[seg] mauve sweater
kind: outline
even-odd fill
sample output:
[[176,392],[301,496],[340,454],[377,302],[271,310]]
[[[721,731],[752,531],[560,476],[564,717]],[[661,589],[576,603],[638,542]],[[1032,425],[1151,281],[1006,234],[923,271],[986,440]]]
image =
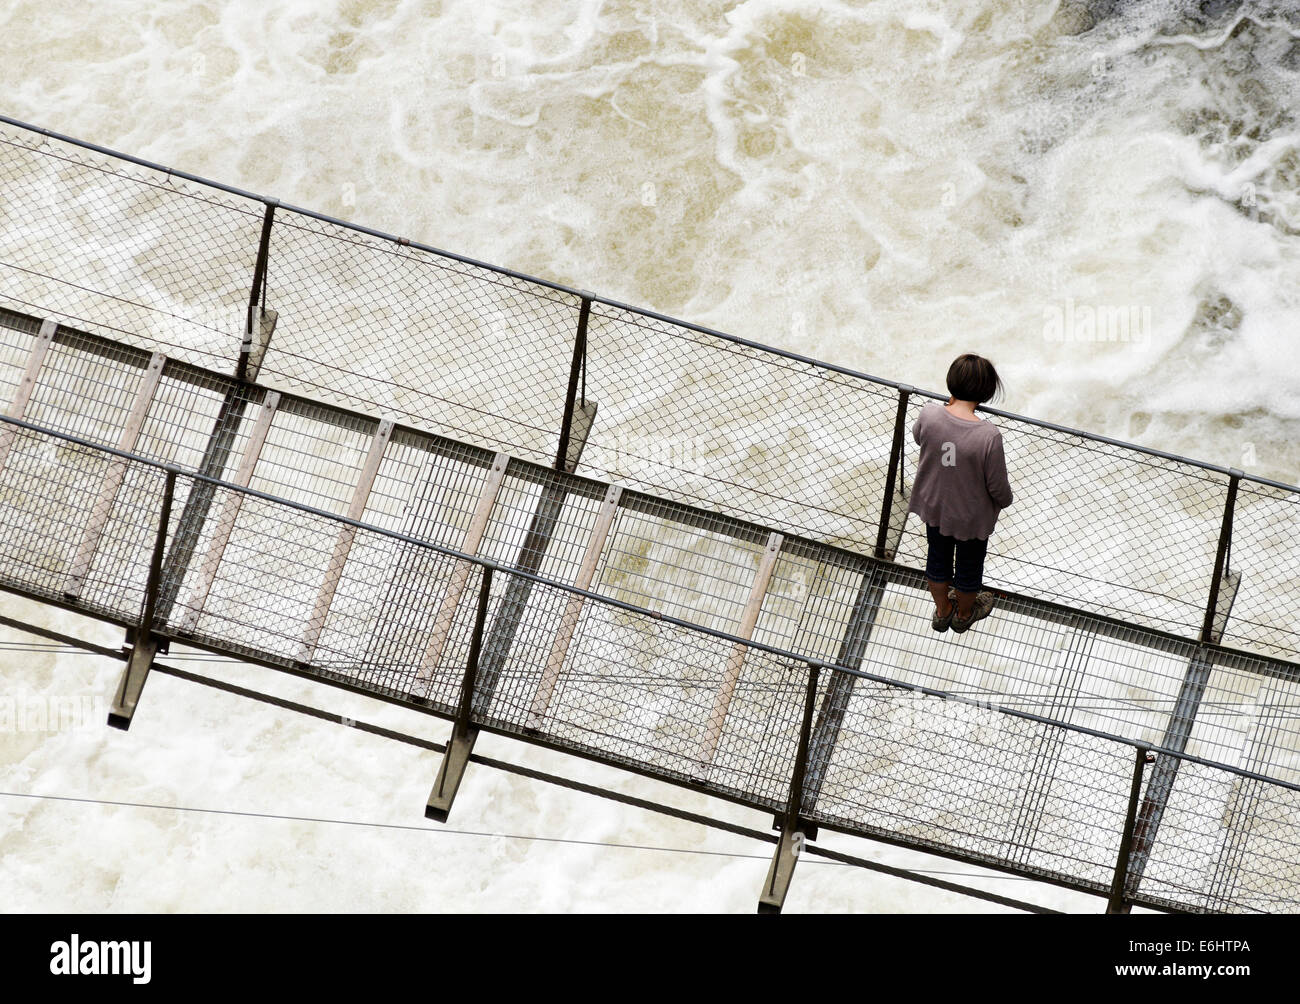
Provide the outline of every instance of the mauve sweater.
[[922,409],[912,429],[913,440],[920,446],[920,455],[908,509],[928,524],[937,525],[941,533],[960,540],[987,538],[994,528],[1000,511],[1010,506],[1013,497],[1007,474],[1000,430],[987,420],[972,421],[956,417],[938,402],[928,402]]

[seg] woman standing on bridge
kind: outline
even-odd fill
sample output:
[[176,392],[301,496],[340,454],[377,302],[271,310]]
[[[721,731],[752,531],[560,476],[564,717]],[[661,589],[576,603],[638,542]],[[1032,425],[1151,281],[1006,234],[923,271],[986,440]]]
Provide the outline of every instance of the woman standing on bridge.
[[926,523],[928,543],[926,577],[937,608],[931,626],[937,631],[963,632],[992,611],[993,595],[980,589],[987,542],[1001,510],[1010,506],[1013,497],[1007,474],[1000,430],[974,413],[978,405],[1002,395],[1002,383],[991,361],[969,352],[958,357],[948,369],[947,384],[951,397],[945,406],[930,401],[922,409],[912,429],[913,440],[920,446],[920,458],[908,508]]

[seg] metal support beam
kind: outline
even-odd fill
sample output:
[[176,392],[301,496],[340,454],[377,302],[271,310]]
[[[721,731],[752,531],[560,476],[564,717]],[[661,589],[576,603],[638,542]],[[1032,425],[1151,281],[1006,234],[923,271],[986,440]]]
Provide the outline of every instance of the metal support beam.
[[[584,291],[581,295],[581,302],[571,361],[571,366],[562,416],[555,466],[557,470],[573,470],[576,465],[576,458],[570,466],[570,441],[573,435],[575,409],[580,401],[585,410],[586,401],[585,386],[587,335],[592,296]],[[583,433],[584,440],[595,413],[594,405],[586,421],[587,428]]]
[[[304,630],[298,656],[298,662],[310,663],[313,658],[356,534],[356,527],[345,525],[339,529],[334,548],[325,571],[313,610]],[[348,519],[360,521],[362,517],[386,448],[391,437],[394,425],[393,420],[385,419],[378,424],[346,514]]]
[[1135,761],[1132,776],[1130,797],[1106,913],[1111,914],[1129,913],[1129,907],[1125,895],[1129,869],[1130,857],[1135,835],[1135,824],[1145,765],[1149,761],[1150,751],[1144,748],[1138,748],[1135,752]]
[[893,527],[892,512],[895,500],[898,474],[902,464],[903,440],[908,402],[912,387],[899,386],[898,399],[886,481],[883,493],[875,552],[877,558],[892,560],[897,549],[897,536],[901,536],[901,524],[891,547],[890,542],[891,531]]
[[[570,596],[554,638],[530,708],[528,728],[540,730],[580,617],[585,599],[577,594]],[[598,515],[581,564],[573,583],[576,588],[583,590],[589,589],[618,509],[622,488],[610,485]]]
[[175,489],[177,469],[168,466],[166,470],[163,492],[140,622],[133,632],[133,647],[118,686],[108,718],[108,725],[124,730],[129,729],[158,646],[153,630],[159,586]]
[[[485,646],[476,711],[485,712],[490,702],[527,608],[534,584],[532,580],[519,576],[510,576],[506,584],[501,604]],[[538,574],[562,514],[569,493],[562,480],[558,479],[542,486],[534,513],[517,554],[514,568],[532,575]],[[569,462],[566,471],[575,467],[583,449],[590,422],[580,423],[576,422],[568,445]],[[585,410],[579,409],[578,417],[589,413]],[[590,406],[590,415],[594,415],[595,403]]]
[[[1174,706],[1161,747],[1180,753],[1186,749],[1213,669],[1213,653],[1203,643],[1218,643],[1226,626],[1240,580],[1240,573],[1232,573],[1229,566],[1235,504],[1241,472],[1233,469],[1230,474],[1213,572],[1201,634],[1202,645],[1193,655]],[[1163,817],[1177,777],[1181,761],[1175,756],[1158,756],[1137,823],[1126,894],[1135,895],[1155,844]]]
[[256,381],[278,321],[278,312],[261,306],[256,312],[256,323],[252,326],[249,338],[249,348],[247,353],[241,352],[241,360],[245,381],[251,383]]
[[[1135,894],[1155,843],[1161,822],[1176,780],[1181,761],[1176,756],[1158,755],[1136,825],[1126,891]],[[1185,750],[1213,667],[1211,650],[1201,648],[1195,653],[1183,682],[1164,736],[1160,744],[1164,748],[1180,753]]]
[[[456,560],[447,588],[435,619],[433,630],[420,664],[417,681],[429,682],[441,658],[450,634],[459,604],[470,573],[471,563]],[[458,550],[465,555],[475,556],[485,531],[508,465],[509,456],[498,452],[489,471],[464,537]]]
[[[205,478],[222,479],[247,408],[254,393],[251,385],[257,378],[278,319],[277,311],[266,309],[266,285],[270,238],[277,199],[264,199],[265,210],[239,356],[236,363],[235,380],[225,394],[197,472]],[[216,489],[209,481],[195,480],[188,493],[168,559],[163,592],[159,599],[159,619],[165,623],[170,617],[180,588],[202,533]],[[187,611],[186,620],[192,630],[192,619]]]
[[[190,487],[168,558],[162,594],[159,599],[159,619],[165,623],[169,620],[181,585],[200,539],[216,489],[210,481],[195,479]],[[205,478],[222,479],[253,391],[250,387],[231,384],[224,397],[197,472]]]
[[1235,592],[1237,583],[1231,583],[1231,595],[1225,608],[1220,601],[1225,575],[1229,574],[1230,554],[1235,506],[1240,480],[1244,473],[1238,470],[1231,469],[1212,577],[1201,633],[1201,642],[1218,642],[1222,636]]
[[[694,774],[700,780],[707,779],[710,767],[723,733],[726,719],[734,692],[750,649],[747,645],[737,643],[733,647],[727,661],[710,716],[700,743]],[[780,553],[784,537],[778,533],[771,533],[759,560],[749,597],[735,632],[737,637],[748,640],[752,637],[777,558]]]
[[598,407],[596,401],[579,401],[573,414],[570,434],[566,449],[563,470],[570,473],[575,472],[595,419]]
[[[834,670],[815,724],[810,750],[810,763],[805,796],[810,809],[815,808],[833,753],[856,679],[852,674]],[[839,666],[855,671],[860,667],[886,587],[887,579],[879,566],[871,565],[864,572],[835,662]]]
[[[41,367],[58,325],[48,318],[43,321],[29,353],[24,372],[15,393],[5,412],[6,416],[15,419],[23,419],[29,402],[36,385]],[[0,472],[3,472],[18,431],[15,426],[5,425],[0,428]]]
[[[245,322],[245,331],[236,370],[236,378],[241,382],[255,380],[275,321],[274,312],[265,311],[266,280],[268,267],[270,238],[276,209],[279,204],[279,199],[266,199],[264,215]],[[267,314],[272,314],[269,327],[265,323]]]
[[798,859],[809,831],[801,816],[804,801],[806,773],[811,739],[812,721],[817,698],[818,678],[818,667],[810,662],[799,738],[784,819],[781,828],[781,832],[758,905],[758,913],[781,913]]
[[[64,586],[65,597],[74,599],[80,596],[126,474],[127,462],[120,458],[114,458],[109,463],[87,525],[84,530]],[[154,353],[141,376],[133,402],[117,444],[117,449],[128,453],[133,452],[162,375],[166,359],[162,354]]]
[[[236,490],[227,494],[218,515],[213,534],[203,558],[198,579],[179,627],[182,632],[194,632],[214,582],[241,508],[244,495]],[[250,482],[280,401],[280,393],[272,391],[266,394],[233,481],[236,486],[247,487]]]
[[483,566],[476,613],[453,733],[426,806],[425,816],[440,822],[446,822],[464,774],[477,734],[471,723],[472,718],[474,693],[477,682],[479,657],[484,634],[486,618],[491,589],[492,569]]

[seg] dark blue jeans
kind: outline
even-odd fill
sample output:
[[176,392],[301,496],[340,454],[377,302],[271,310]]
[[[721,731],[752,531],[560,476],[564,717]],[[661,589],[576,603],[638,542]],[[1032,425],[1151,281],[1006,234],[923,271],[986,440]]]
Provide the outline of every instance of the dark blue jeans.
[[927,524],[928,554],[926,568],[926,576],[929,581],[937,583],[951,582],[959,592],[978,592],[982,583],[982,573],[987,547],[987,538],[966,540],[960,540],[940,533],[938,527]]

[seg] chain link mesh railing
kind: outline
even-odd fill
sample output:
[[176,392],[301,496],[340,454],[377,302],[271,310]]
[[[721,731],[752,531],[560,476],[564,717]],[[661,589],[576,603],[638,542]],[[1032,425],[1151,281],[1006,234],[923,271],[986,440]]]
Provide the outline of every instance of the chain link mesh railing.
[[[1127,900],[1198,910],[1295,910],[1295,879],[1284,865],[1298,769],[1293,667],[1300,640],[1286,614],[1295,560],[1296,489],[996,411],[1018,498],[990,547],[989,583],[1008,589],[995,630],[947,644],[929,631],[921,536],[904,513],[916,452],[908,431],[928,395],[76,144],[17,128],[0,130],[0,339],[0,393],[24,406],[0,426],[0,571],[5,587],[133,626],[145,612],[162,634],[340,682],[512,734],[773,810],[787,810],[804,717],[813,715],[798,811],[811,820],[1103,893],[1119,858],[1127,863]],[[1162,750],[1131,794],[1133,744]],[[566,473],[578,453],[594,479]],[[31,313],[68,324],[49,332]],[[611,502],[610,480],[630,486]]]
[[[1227,479],[1188,463],[1158,457],[1001,416],[994,421],[1001,431],[1008,470],[1014,473],[1014,504],[1002,513],[989,543],[985,580],[991,585],[1129,620],[1187,637],[1196,637],[1202,625],[1223,512]],[[920,412],[933,399],[917,393],[909,400],[903,484],[912,484],[920,451],[909,433]],[[910,519],[899,550],[900,558],[924,568],[927,542],[923,523]]]
[[261,203],[94,152],[35,132],[0,125],[0,301],[20,311],[41,313],[108,337],[128,340],[218,370],[232,366],[237,359],[261,226]]
[[[562,414],[580,298],[571,293],[383,239],[285,209],[277,215],[268,256],[267,301],[279,318],[262,367],[266,379],[365,411],[386,413],[454,438],[472,441],[544,461],[554,458],[558,423]],[[323,332],[332,332],[330,351],[322,352]]]
[[[787,809],[803,717],[829,704],[837,676],[854,680],[828,756],[809,755],[818,785],[796,785],[800,816],[819,824],[1099,893],[1110,890],[1120,860],[1126,901],[1181,910],[1290,912],[1300,909],[1300,872],[1295,865],[1300,785],[1257,773],[1281,756],[1298,777],[1289,691],[1296,681],[1281,662],[1253,667],[1263,695],[1238,767],[1090,728],[989,701],[978,687],[941,689],[861,672],[520,572],[499,561],[467,556],[395,529],[358,523],[332,512],[225,483],[210,483],[216,513],[237,503],[233,530],[216,564],[192,563],[179,583],[156,582],[157,594],[175,586],[178,601],[153,630],[166,637],[300,671],[454,718],[468,684],[473,726],[511,734],[775,812]],[[14,439],[0,477],[0,549],[4,588],[58,601],[129,626],[139,621],[150,583],[148,560],[167,488],[161,464],[5,419]],[[127,469],[85,590],[71,601],[63,591],[70,547],[105,465],[121,462]],[[314,598],[344,535],[351,543],[325,624],[310,658],[303,660],[302,639],[314,614]],[[1130,793],[1134,746],[1155,747],[1157,760],[1177,765],[1171,791],[1156,817],[1149,804],[1158,766]],[[511,618],[512,642],[490,681],[469,655]],[[590,520],[595,486],[576,478],[580,504],[569,520],[575,540]],[[483,473],[487,458],[470,449],[436,461]],[[172,469],[174,500],[197,492],[198,476]],[[397,611],[385,586],[418,559]],[[716,697],[732,674],[730,705],[715,735]],[[174,548],[183,508],[173,503],[162,541]],[[209,520],[196,554],[208,555],[222,520]],[[514,493],[501,499],[516,514],[526,479],[516,470]],[[527,602],[512,609],[507,598],[522,579],[529,583]],[[1133,815],[1148,834],[1123,854]],[[475,625],[480,588],[491,576],[485,621]],[[396,619],[403,631],[384,631],[387,647],[369,644],[377,629]],[[519,553],[498,530],[496,553]],[[556,657],[556,640],[568,619],[573,629]],[[918,631],[928,615],[921,611],[905,629]],[[896,646],[887,636],[876,642],[886,654]]]
[[1300,489],[1244,479],[1239,484],[1228,554],[1230,568],[1240,576],[1223,635],[1224,643],[1295,661],[1300,650],[1300,618],[1295,614],[1300,602]]
[[[887,482],[897,460],[901,468],[893,486],[906,490],[916,453],[908,431],[927,394],[914,392],[899,411],[899,386],[289,206],[6,120],[0,131],[0,297],[13,306],[208,368],[237,375],[252,300],[271,310],[275,326],[260,362],[263,382],[541,463],[561,454],[579,419],[597,416],[582,432],[584,469],[667,498],[861,552],[884,543],[889,527],[903,532],[896,559],[919,565],[923,533]],[[1297,489],[1243,476],[1230,535],[1219,535],[1229,471],[998,412],[1017,499],[990,541],[989,581],[1006,589],[1198,640],[1212,592],[1224,606],[1236,599],[1223,638],[1244,649],[1296,660],[1300,638],[1288,612],[1300,601],[1294,576]],[[1229,557],[1215,579],[1217,556]]]

